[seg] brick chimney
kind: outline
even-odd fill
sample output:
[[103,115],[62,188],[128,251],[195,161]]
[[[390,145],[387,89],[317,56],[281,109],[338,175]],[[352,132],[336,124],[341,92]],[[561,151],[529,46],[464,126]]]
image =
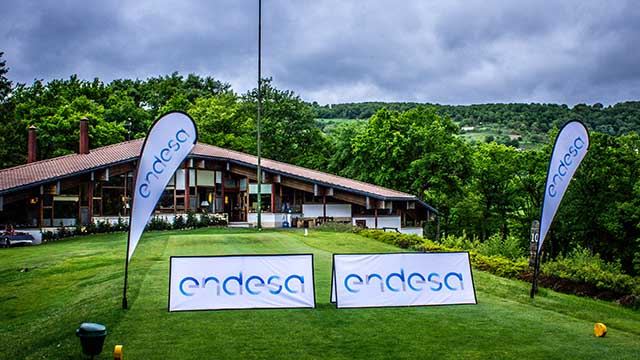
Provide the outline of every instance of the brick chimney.
[[31,163],[37,161],[37,157],[36,153],[37,149],[37,128],[33,125],[31,125],[28,130],[28,154],[27,163]]
[[88,118],[84,117],[80,119],[80,132],[79,149],[79,153],[82,154],[88,154],[89,152],[89,129]]

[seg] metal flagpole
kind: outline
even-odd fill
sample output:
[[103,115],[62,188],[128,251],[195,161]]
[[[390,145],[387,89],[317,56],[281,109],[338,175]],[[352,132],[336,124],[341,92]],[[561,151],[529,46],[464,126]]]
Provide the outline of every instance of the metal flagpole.
[[261,185],[262,181],[261,162],[261,115],[262,105],[261,82],[261,0],[257,1],[259,6],[258,19],[258,102],[257,125],[257,197],[257,226],[260,231],[261,229]]

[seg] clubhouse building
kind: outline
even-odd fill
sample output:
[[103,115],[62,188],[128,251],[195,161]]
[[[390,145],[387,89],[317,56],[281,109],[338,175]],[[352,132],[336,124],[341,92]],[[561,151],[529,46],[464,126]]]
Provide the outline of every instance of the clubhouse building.
[[[257,190],[257,157],[251,155],[197,142],[194,148],[170,181],[157,205],[153,216],[162,217],[167,221],[190,212],[201,213],[213,213],[225,218],[231,226],[256,226],[257,199],[261,196],[261,221],[263,227],[302,226],[303,221],[313,224],[330,221],[347,223],[370,228],[383,228],[421,235],[436,234],[437,210],[413,195],[281,162],[265,159],[261,160],[262,178],[261,195]],[[143,139],[133,140],[89,150],[88,121],[84,118],[80,124],[79,153],[38,161],[36,157],[37,136],[35,127],[29,128],[27,164],[0,170],[0,226],[10,226],[19,231],[29,232],[39,240],[43,231],[51,231],[62,226],[86,225],[103,221],[128,221],[134,177]]]

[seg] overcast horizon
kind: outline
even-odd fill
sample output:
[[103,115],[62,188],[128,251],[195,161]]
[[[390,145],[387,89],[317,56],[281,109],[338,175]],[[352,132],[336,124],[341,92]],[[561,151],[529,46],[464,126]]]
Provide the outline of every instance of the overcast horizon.
[[[630,1],[603,2],[599,1],[524,1],[520,2],[482,1],[405,1],[401,3],[386,0],[365,2],[324,0],[311,2],[264,0],[263,7],[262,76],[271,78],[278,89],[292,90],[304,100],[321,104],[374,101],[391,101],[451,104],[507,103],[606,104],[640,100],[640,8]],[[86,80],[145,79],[178,72],[185,76],[191,73],[229,83],[235,92],[241,94],[255,87],[257,75],[257,1],[187,1],[180,3],[165,1],[106,1],[88,5],[79,1],[9,1],[4,6],[3,20],[0,24],[0,49],[9,69],[8,79],[31,85],[35,79],[68,79],[73,73]]]

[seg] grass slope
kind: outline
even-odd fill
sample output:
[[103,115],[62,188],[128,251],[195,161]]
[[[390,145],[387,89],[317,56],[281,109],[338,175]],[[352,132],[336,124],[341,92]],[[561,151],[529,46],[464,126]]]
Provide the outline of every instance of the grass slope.
[[[161,232],[145,234],[130,264],[129,311],[120,310],[126,236],[122,234],[98,235],[68,240],[37,247],[8,249],[0,251],[0,359],[76,359],[81,357],[79,342],[73,333],[80,322],[89,321],[106,324],[109,332],[101,359],[111,359],[114,344],[123,344],[125,359],[281,358],[290,359],[322,358],[327,359],[381,358],[396,359],[434,358],[453,359],[519,358],[536,359],[637,359],[640,352],[640,314],[610,303],[544,291],[532,301],[528,296],[529,284],[500,278],[478,271],[474,272],[479,305],[338,310],[329,302],[331,253],[364,252],[396,252],[400,249],[351,234],[312,231],[308,238],[298,232],[207,229],[187,232]],[[183,255],[306,253],[312,252],[315,258],[317,309],[254,310],[167,313],[168,256]],[[595,338],[591,332],[595,321],[605,322],[610,330],[605,338]]]

